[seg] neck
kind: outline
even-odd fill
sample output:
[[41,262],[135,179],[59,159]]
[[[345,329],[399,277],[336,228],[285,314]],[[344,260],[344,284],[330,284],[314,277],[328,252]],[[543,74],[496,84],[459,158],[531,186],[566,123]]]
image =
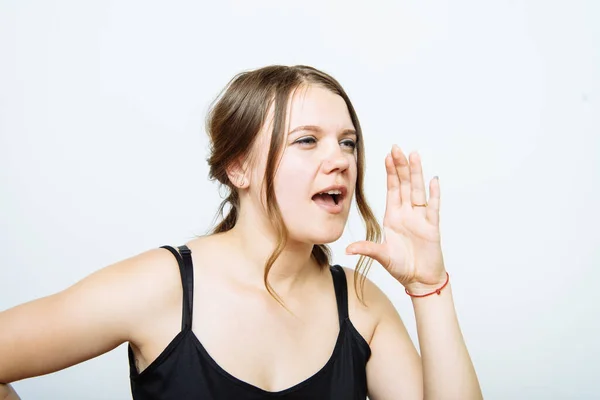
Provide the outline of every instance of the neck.
[[[231,266],[238,277],[248,283],[264,288],[264,274],[266,262],[276,248],[278,239],[269,223],[251,220],[248,215],[241,215],[234,228],[223,234],[231,248],[237,249],[240,256],[240,262]],[[288,240],[283,250],[269,271],[268,282],[275,291],[281,295],[289,292],[302,284],[319,272],[315,262],[311,257],[313,244]]]

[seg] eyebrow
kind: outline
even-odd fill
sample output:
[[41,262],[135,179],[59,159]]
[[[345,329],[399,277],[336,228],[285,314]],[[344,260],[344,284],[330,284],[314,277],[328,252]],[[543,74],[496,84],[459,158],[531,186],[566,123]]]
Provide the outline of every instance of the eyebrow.
[[[313,131],[319,133],[323,132],[323,130],[321,127],[313,125],[302,125],[304,126],[299,126],[290,131],[288,134],[289,135],[299,131]],[[353,135],[358,136],[356,131],[353,129],[345,129],[340,132],[340,133],[344,135]]]

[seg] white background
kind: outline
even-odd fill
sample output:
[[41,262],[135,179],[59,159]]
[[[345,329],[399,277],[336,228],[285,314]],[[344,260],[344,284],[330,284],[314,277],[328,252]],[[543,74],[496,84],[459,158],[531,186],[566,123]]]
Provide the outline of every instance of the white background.
[[[101,267],[163,244],[178,245],[209,228],[220,199],[217,186],[207,180],[207,140],[202,126],[209,103],[236,72],[271,64],[310,64],[332,74],[344,85],[356,107],[365,132],[368,164],[366,194],[380,219],[385,205],[384,156],[393,143],[422,154],[427,179],[439,174],[442,191],[442,235],[446,265],[451,275],[459,317],[486,399],[600,399],[600,297],[599,194],[600,160],[600,3],[593,1],[406,1],[336,2],[228,1],[0,1],[0,310],[59,291]],[[115,351],[58,373],[15,383],[23,399],[130,399],[125,345]],[[414,341],[417,337],[411,303],[401,288],[376,264],[369,276],[390,296],[402,315]],[[363,237],[362,224],[353,213],[346,233],[334,246],[335,262],[353,267],[356,260],[343,254],[344,246]]]

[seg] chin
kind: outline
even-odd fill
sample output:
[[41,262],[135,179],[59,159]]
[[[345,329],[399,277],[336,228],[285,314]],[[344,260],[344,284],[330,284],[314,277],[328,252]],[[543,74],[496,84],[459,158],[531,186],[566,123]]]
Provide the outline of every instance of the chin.
[[310,233],[309,237],[309,241],[313,244],[329,244],[334,242],[338,240],[342,236],[344,228],[343,226],[334,228],[327,231],[323,229],[323,227]]
[[313,245],[318,244],[327,244],[335,242],[342,236],[347,222],[345,218],[340,218],[337,220],[324,221],[294,221],[288,224],[289,240]]

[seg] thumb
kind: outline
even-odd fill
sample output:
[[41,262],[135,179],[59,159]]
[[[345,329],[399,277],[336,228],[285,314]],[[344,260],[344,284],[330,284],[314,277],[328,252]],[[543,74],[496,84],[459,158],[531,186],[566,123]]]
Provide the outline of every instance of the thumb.
[[361,241],[350,244],[346,249],[346,254],[353,255],[363,255],[371,258],[377,261],[383,266],[387,268],[389,264],[389,256],[384,245],[383,244],[367,241]]

